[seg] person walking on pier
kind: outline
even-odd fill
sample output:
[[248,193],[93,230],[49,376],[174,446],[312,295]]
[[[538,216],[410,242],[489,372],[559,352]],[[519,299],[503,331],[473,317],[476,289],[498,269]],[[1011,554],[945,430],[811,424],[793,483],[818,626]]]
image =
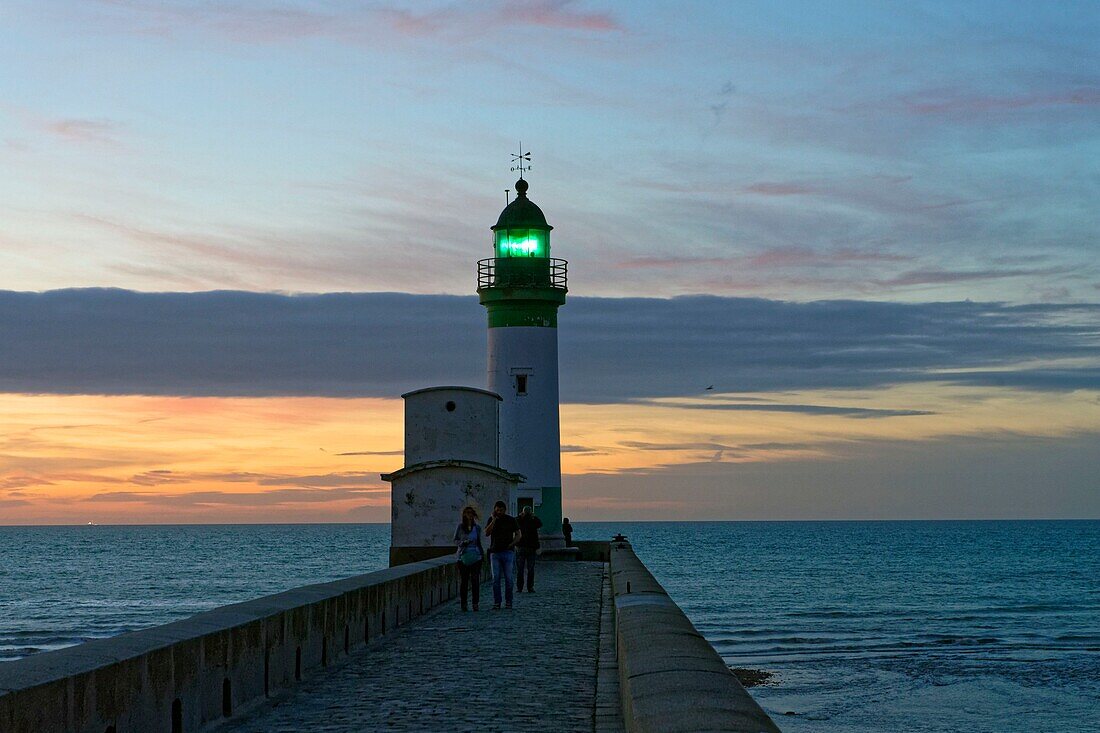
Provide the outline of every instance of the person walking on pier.
[[535,559],[540,546],[538,529],[542,527],[542,521],[534,515],[530,506],[524,506],[517,520],[521,533],[521,538],[517,544],[517,554],[516,558],[517,570],[517,592],[523,592],[525,588],[525,569],[526,571],[526,588],[528,592],[534,592]]
[[507,514],[507,505],[502,501],[496,501],[492,515],[485,529],[485,535],[492,537],[489,551],[493,577],[494,610],[499,610],[501,606],[501,584],[504,584],[505,608],[513,608],[513,577],[515,570],[515,546],[521,538],[520,528],[515,518]]
[[463,611],[468,611],[467,596],[469,588],[472,596],[473,610],[479,611],[481,572],[484,556],[484,548],[482,542],[482,530],[477,521],[478,517],[476,509],[470,505],[461,511],[461,521],[453,537],[458,549],[458,565],[460,577],[460,589],[461,607]]
[[572,540],[573,528],[569,521],[568,517],[563,518],[562,527],[562,531],[565,541],[566,547],[572,547]]

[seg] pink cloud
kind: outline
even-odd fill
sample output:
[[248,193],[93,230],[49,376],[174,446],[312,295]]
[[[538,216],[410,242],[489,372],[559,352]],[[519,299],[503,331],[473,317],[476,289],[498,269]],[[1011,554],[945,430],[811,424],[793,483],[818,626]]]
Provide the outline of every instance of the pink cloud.
[[733,258],[704,258],[651,256],[635,258],[621,262],[617,266],[623,269],[642,269],[693,266],[712,266],[719,267],[731,265]]
[[620,262],[619,267],[625,269],[653,269],[683,267],[730,268],[754,267],[759,268],[776,268],[806,266],[841,266],[852,263],[910,261],[912,257],[886,252],[848,247],[821,251],[806,247],[791,246],[766,249],[755,253],[725,257],[703,258],[665,256],[640,257]]
[[582,12],[572,10],[568,7],[575,4],[572,0],[537,0],[533,2],[512,3],[504,6],[500,13],[500,18],[508,23],[554,28],[600,32],[623,31],[622,26],[608,13]]
[[428,36],[438,33],[447,25],[447,21],[452,20],[450,11],[437,11],[431,14],[417,15],[409,11],[390,8],[384,8],[377,11],[380,16],[386,19],[396,32],[409,36]]
[[[170,249],[199,256],[199,271],[210,261],[230,262],[253,272],[266,270],[280,272],[314,273],[329,278],[341,269],[339,265],[327,266],[307,253],[294,252],[279,254],[279,247],[263,247],[274,238],[270,233],[254,231],[231,232],[227,235],[196,233],[180,234],[132,225],[86,214],[72,214],[73,220],[107,230],[149,247],[156,255]],[[144,268],[135,268],[124,264],[117,267],[121,270],[145,272]],[[166,275],[181,275],[179,266],[162,271]],[[286,249],[285,242],[275,241]]]
[[1100,105],[1100,88],[1086,88],[1078,90],[1065,92],[1022,94],[1013,96],[987,96],[952,93],[926,93],[922,98],[906,100],[905,104],[907,109],[914,113],[923,115],[958,114],[975,114],[1032,108],[1072,106],[1091,106]]
[[203,29],[214,32],[235,41],[247,43],[277,43],[302,39],[326,38],[350,44],[381,43],[395,36],[412,38],[449,35],[467,38],[479,37],[490,28],[504,26],[526,26],[554,29],[606,32],[623,30],[616,20],[607,13],[578,11],[570,8],[573,0],[534,0],[518,3],[468,3],[420,13],[394,6],[365,6],[352,3],[344,8],[333,7],[323,10],[279,4],[249,6],[230,2],[216,2],[195,6],[170,6],[148,0],[98,0],[100,6],[116,11],[113,19],[134,33],[169,37],[186,28]]
[[857,262],[894,262],[911,260],[911,257],[885,252],[845,247],[824,251],[820,251],[805,247],[783,247],[767,250],[747,258],[747,264],[759,267],[811,266],[841,265]]
[[742,190],[747,193],[751,193],[768,196],[785,196],[811,194],[817,191],[813,188],[804,184],[792,182],[759,182],[745,186]]
[[28,124],[36,130],[66,141],[77,143],[113,146],[119,144],[116,136],[121,127],[119,123],[110,120],[100,119],[70,118],[60,118],[58,119],[34,119],[28,120]]
[[134,34],[169,38],[189,29],[210,31],[237,42],[250,43],[276,43],[292,40],[316,38],[331,38],[344,41],[364,40],[373,35],[370,20],[383,21],[372,24],[379,29],[385,28],[390,31],[409,32],[423,23],[407,11],[392,9],[357,9],[347,12],[322,12],[313,9],[289,7],[285,5],[249,6],[232,2],[214,2],[196,6],[171,5],[147,0],[98,0],[98,4],[106,9],[108,22]]

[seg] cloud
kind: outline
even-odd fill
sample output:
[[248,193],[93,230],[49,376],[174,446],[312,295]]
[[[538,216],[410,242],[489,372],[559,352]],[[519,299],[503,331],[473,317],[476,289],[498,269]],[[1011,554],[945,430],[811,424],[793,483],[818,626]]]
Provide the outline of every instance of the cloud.
[[729,451],[736,450],[736,447],[719,443],[706,442],[659,443],[639,441],[620,441],[620,445],[637,450],[656,451],[688,451],[692,450],[713,451]]
[[[571,511],[590,520],[620,519],[625,512],[643,519],[819,520],[824,519],[1086,519],[1100,517],[1100,461],[1100,433],[1083,433],[1052,440],[1012,435],[956,436],[924,441],[871,440],[838,443],[829,461],[819,455],[791,456],[781,462],[736,463],[705,461],[662,466],[630,472],[576,474],[565,477]],[[671,486],[679,505],[651,512],[630,508],[669,498]]]
[[673,409],[747,411],[797,413],[819,415],[831,415],[858,418],[878,418],[931,415],[935,413],[919,410],[868,408],[823,405],[767,403],[752,402],[746,403],[718,402],[674,402],[650,400],[633,400],[631,404],[642,404]]
[[719,257],[695,257],[679,255],[667,256],[654,255],[625,259],[615,264],[620,269],[644,269],[667,268],[673,269],[698,268],[740,271],[767,269],[840,267],[878,262],[885,263],[912,261],[912,257],[881,251],[849,247],[821,250],[800,246],[785,246],[764,248],[751,254]]
[[637,450],[648,451],[699,451],[714,452],[710,461],[722,461],[728,453],[740,456],[744,452],[738,451],[735,447],[719,443],[705,442],[656,443],[640,441],[620,441],[619,445]]
[[620,441],[619,446],[641,451],[672,452],[704,452],[713,453],[712,461],[721,460],[726,457],[746,457],[749,453],[776,452],[789,456],[791,452],[804,452],[810,450],[818,450],[822,446],[801,442],[763,442],[732,445],[713,441],[658,442],[642,441]]
[[744,258],[744,265],[759,268],[768,267],[772,268],[797,266],[806,267],[818,267],[836,265],[849,265],[855,263],[880,262],[901,262],[911,260],[908,256],[851,247],[841,247],[824,251],[815,250],[811,248],[798,246],[766,248]]
[[319,38],[354,44],[362,44],[389,34],[413,36],[434,34],[440,29],[440,14],[416,14],[400,8],[356,6],[320,8],[294,4],[215,2],[184,2],[166,3],[143,0],[98,0],[93,18],[102,25],[137,35],[172,38],[188,31],[198,31],[216,35],[238,43],[269,44]]
[[616,512],[615,519],[619,519],[623,512],[683,512],[690,509],[686,502],[676,500],[660,499],[641,500],[628,496],[585,496],[572,498],[571,507],[575,512],[585,512],[588,521],[593,521],[593,513],[602,510],[608,510]]
[[5,111],[8,111],[29,130],[49,137],[57,141],[86,145],[113,148],[120,146],[118,135],[124,130],[124,125],[115,120],[103,118],[67,117],[56,117],[45,115],[24,107],[4,105]]
[[940,92],[930,91],[906,100],[906,107],[910,112],[920,115],[940,115],[985,117],[991,114],[1036,108],[1093,106],[1100,105],[1100,88],[1085,87],[1079,89],[1060,91],[1048,91],[1002,96],[991,96],[955,91]]
[[[34,293],[0,292],[0,390],[9,392],[221,396],[273,396],[394,397],[408,390],[435,384],[484,385],[486,325],[484,311],[471,297],[385,293],[305,295],[219,291],[194,293],[140,293],[122,290],[80,289]],[[559,315],[562,400],[592,403],[700,395],[708,384],[726,393],[831,388],[862,388],[914,382],[958,381],[982,384],[1039,384],[1045,389],[1100,388],[1097,304],[895,303],[864,301],[787,302],[761,299],[690,296],[675,298],[571,298]],[[832,405],[755,405],[747,398],[730,405],[684,409],[799,411],[871,417],[888,413]]]
[[114,146],[118,144],[117,135],[121,128],[120,123],[105,119],[61,118],[57,119],[35,119],[31,125],[41,132],[66,141],[87,144]]
[[926,269],[909,271],[889,279],[877,281],[880,285],[891,286],[903,286],[950,283],[1044,275],[1061,274],[1068,271],[1064,268],[1039,268],[1037,269],[998,269],[964,270]]
[[127,482],[143,486],[153,486],[192,483],[202,481],[212,481],[236,483],[255,483],[274,478],[285,478],[263,474],[244,472],[202,473],[179,472],[165,469],[152,469],[130,477]]
[[815,188],[804,184],[792,182],[759,182],[748,185],[743,188],[744,192],[768,196],[787,196],[809,194],[816,192]]
[[0,476],[0,490],[11,490],[38,486],[51,485],[54,483],[38,476],[26,475],[10,475],[8,476]]
[[176,494],[124,491],[98,493],[85,500],[90,503],[138,503],[175,507],[188,507],[218,505],[267,507],[299,503],[322,503],[370,498],[383,493],[388,494],[390,490],[380,488],[337,487],[325,489],[286,488],[257,492],[195,491]]
[[714,116],[714,124],[716,127],[722,123],[726,112],[729,106],[729,99],[737,90],[732,81],[726,81],[719,91],[715,102],[708,106]]
[[819,448],[819,445],[803,442],[781,442],[774,441],[770,442],[749,443],[739,447],[746,449],[769,451],[779,451],[806,450]]
[[585,12],[572,9],[576,4],[573,0],[535,0],[526,2],[509,2],[500,8],[498,17],[505,22],[520,25],[529,25],[542,27],[595,32],[620,32],[624,29],[611,14],[602,12]]
[[596,33],[620,32],[624,29],[610,13],[576,10],[573,0],[529,0],[525,2],[474,2],[451,4],[435,9],[416,11],[394,5],[368,4],[355,2],[328,4],[255,2],[246,4],[234,2],[150,2],[146,0],[99,0],[95,21],[135,34],[172,38],[187,30],[203,32],[244,44],[273,44],[304,40],[323,39],[356,46],[374,46],[398,38],[449,38],[467,41],[484,37],[488,32],[525,28]]
[[90,483],[128,483],[125,479],[121,478],[89,473],[79,473],[59,471],[50,474],[50,478],[55,482]]
[[146,486],[174,485],[207,482],[249,483],[259,486],[291,486],[309,489],[324,487],[346,487],[364,484],[377,487],[382,486],[378,472],[339,472],[316,475],[289,475],[242,472],[182,472],[164,469],[153,469],[134,475],[129,479],[129,483]]
[[357,484],[364,483],[376,486],[383,486],[378,472],[337,472],[328,474],[318,475],[292,476],[262,479],[258,483],[264,486],[295,486],[311,488],[330,486],[341,486],[345,487],[351,484]]
[[1086,390],[1100,388],[1100,368],[1080,368],[1071,370],[1052,368],[1047,370],[1026,369],[995,371],[944,372],[939,375],[944,382],[963,385],[1008,387],[1032,390]]
[[649,256],[635,257],[617,262],[616,266],[621,269],[670,268],[682,268],[686,266],[699,267],[728,267],[733,264],[734,258],[723,257],[715,258],[707,258],[680,256]]
[[130,478],[130,482],[142,486],[156,486],[166,484],[172,484],[189,483],[195,479],[191,476],[183,474],[178,474],[169,470],[150,470],[135,475]]
[[[137,226],[85,214],[73,214],[72,219],[77,222],[105,232],[112,238],[136,243],[151,253],[161,256],[170,252],[189,265],[180,266],[176,276],[186,276],[188,269],[199,275],[212,264],[220,270],[267,271],[284,274],[293,273],[308,274],[323,278],[331,278],[341,266],[317,260],[313,253],[300,251],[299,247],[286,247],[286,241],[279,241],[269,233],[257,231],[209,232],[178,233]],[[125,263],[117,267],[122,270],[133,271],[136,266]]]

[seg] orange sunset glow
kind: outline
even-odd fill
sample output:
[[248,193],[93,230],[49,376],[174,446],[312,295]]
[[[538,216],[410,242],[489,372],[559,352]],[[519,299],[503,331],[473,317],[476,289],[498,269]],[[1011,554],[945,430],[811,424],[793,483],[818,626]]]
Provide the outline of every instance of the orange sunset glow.
[[[0,453],[5,458],[0,484],[7,492],[0,509],[9,523],[308,522],[388,521],[389,488],[378,475],[402,465],[403,417],[401,399],[112,397],[6,394],[0,397]],[[1052,439],[1100,430],[1100,393],[1083,391],[1061,394],[941,385],[931,393],[926,387],[903,386],[873,391],[833,390],[752,395],[719,394],[689,399],[660,399],[641,404],[565,404],[562,409],[563,467],[567,508],[580,517],[651,508],[673,517],[688,512],[690,500],[672,494],[660,500],[607,491],[608,482],[628,485],[640,474],[651,475],[703,463],[726,467],[711,500],[718,505],[738,488],[740,465],[841,460],[844,447],[903,441],[927,445],[932,451],[938,442],[990,435]],[[724,402],[762,407],[791,405],[848,406],[862,410],[897,410],[924,413],[872,418],[749,410],[692,409]]]

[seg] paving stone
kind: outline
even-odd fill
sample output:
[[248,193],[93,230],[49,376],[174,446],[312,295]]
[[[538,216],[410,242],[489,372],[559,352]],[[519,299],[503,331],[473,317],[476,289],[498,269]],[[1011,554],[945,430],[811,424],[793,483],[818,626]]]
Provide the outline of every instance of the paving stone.
[[481,612],[461,612],[457,600],[410,622],[370,646],[333,671],[305,680],[292,695],[219,729],[233,733],[278,733],[284,731],[322,731],[329,733],[385,731],[432,732],[529,729],[592,733],[598,725],[600,731],[622,730],[608,714],[607,688],[596,716],[597,657],[607,655],[607,634],[613,639],[605,564],[582,562],[542,562],[538,564],[538,592],[516,594],[514,610],[491,611],[491,585],[482,586]]

